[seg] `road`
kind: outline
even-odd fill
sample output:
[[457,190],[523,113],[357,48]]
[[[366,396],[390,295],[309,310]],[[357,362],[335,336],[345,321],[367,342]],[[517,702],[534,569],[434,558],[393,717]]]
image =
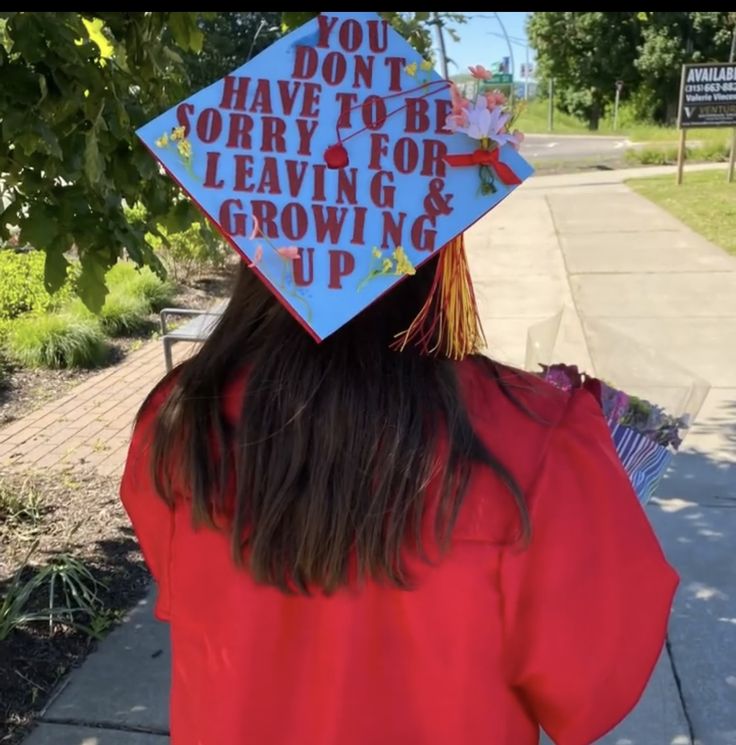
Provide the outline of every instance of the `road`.
[[589,159],[598,157],[607,158],[614,158],[622,155],[630,145],[629,141],[623,137],[594,136],[580,135],[543,135],[531,134],[526,136],[520,152],[528,159],[537,160],[571,161]]

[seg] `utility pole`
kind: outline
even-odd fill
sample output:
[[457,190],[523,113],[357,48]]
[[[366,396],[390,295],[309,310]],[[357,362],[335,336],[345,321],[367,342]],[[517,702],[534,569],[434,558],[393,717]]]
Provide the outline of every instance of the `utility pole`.
[[548,128],[549,132],[553,132],[553,126],[554,98],[554,82],[551,76],[548,81]]
[[448,60],[446,50],[446,45],[444,36],[443,23],[442,19],[440,17],[438,12],[433,12],[433,17],[436,27],[441,59],[442,74],[445,80],[449,80]]
[[[736,164],[736,128],[734,128],[732,132],[731,146],[730,150],[729,165],[727,173],[727,182],[732,183],[734,179],[734,172]],[[736,17],[734,23],[730,53],[729,62],[732,63],[736,61]]]

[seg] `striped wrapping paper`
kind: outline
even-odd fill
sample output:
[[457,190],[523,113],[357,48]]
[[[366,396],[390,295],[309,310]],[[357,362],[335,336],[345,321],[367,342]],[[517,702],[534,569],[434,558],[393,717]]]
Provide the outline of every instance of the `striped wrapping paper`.
[[674,451],[655,442],[646,436],[627,426],[609,421],[609,427],[620,460],[641,503],[645,504],[652,496],[658,484],[665,472],[673,455]]

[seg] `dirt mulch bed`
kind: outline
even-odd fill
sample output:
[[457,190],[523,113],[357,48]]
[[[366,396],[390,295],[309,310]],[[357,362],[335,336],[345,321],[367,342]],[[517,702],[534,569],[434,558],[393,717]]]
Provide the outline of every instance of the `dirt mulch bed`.
[[[104,636],[146,592],[149,578],[130,525],[118,497],[118,480],[77,469],[54,474],[25,474],[0,477],[0,599],[7,594],[31,547],[37,542],[37,546],[21,575],[22,583],[51,562],[59,562],[61,556],[69,555],[80,561],[102,585],[98,586],[99,608],[96,621],[83,613],[73,616],[77,624],[89,627],[94,623]],[[0,744],[7,745],[19,743],[60,679],[92,650],[96,642],[87,632],[57,623],[50,626],[46,620],[21,623],[0,641]],[[48,587],[46,583],[32,595],[26,610],[41,611],[48,607]],[[0,616],[0,631],[4,623]],[[57,601],[63,600],[59,591]]]
[[[24,416],[51,401],[56,400],[77,385],[99,372],[99,368],[90,370],[69,370],[23,369],[0,358],[0,427]],[[235,273],[230,265],[221,270],[210,272],[178,285],[175,299],[172,303],[172,307],[204,309],[229,295]],[[150,332],[144,336],[110,339],[111,351],[107,366],[119,364],[127,355],[160,332],[158,315],[151,315],[150,320]]]
[[[0,474],[0,609],[20,569],[20,585],[53,563],[60,564],[66,554],[81,562],[102,585],[96,587],[100,604],[95,618],[78,613],[73,618],[79,626],[94,627],[100,637],[109,631],[147,591],[149,578],[132,530],[118,497],[118,481],[78,467],[58,473]],[[7,621],[0,611],[0,745],[18,745],[60,680],[74,667],[79,665],[98,642],[89,632],[57,621],[50,626],[48,620],[21,623],[7,633]],[[61,396],[100,370],[26,370],[4,364],[4,385],[0,389],[0,427]],[[172,307],[204,309],[229,295],[235,274],[231,265],[221,271],[208,273],[179,286]],[[113,348],[109,364],[113,366],[158,333],[158,316],[151,316],[152,332],[149,336],[109,340]],[[48,583],[33,592],[25,610],[38,613],[48,607]],[[35,548],[25,568],[24,561],[35,544]]]

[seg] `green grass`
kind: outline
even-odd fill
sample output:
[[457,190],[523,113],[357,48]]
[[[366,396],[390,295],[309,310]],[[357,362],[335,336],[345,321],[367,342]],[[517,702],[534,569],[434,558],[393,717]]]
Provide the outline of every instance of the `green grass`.
[[[515,125],[526,134],[544,134],[549,133],[548,124],[548,105],[546,100],[530,100],[521,113]],[[560,134],[591,134],[585,123],[573,116],[560,112],[555,108],[553,122],[553,132]]]
[[724,170],[685,173],[683,185],[677,187],[673,176],[628,180],[626,183],[637,192],[663,207],[699,233],[731,254],[736,256],[736,183],[726,183]]
[[[626,116],[626,110],[622,111],[620,126],[614,131],[612,117],[607,117],[601,121],[599,131],[589,131],[585,122],[573,116],[554,110],[554,133],[563,134],[596,135],[610,136],[615,135],[625,137],[635,142],[677,143],[679,136],[678,128],[661,126],[654,124],[631,121],[630,117]],[[529,134],[548,134],[548,104],[546,100],[531,100],[518,118],[518,128],[523,132]],[[687,137],[690,142],[714,146],[730,142],[731,129],[721,128],[701,129],[689,131]]]
[[62,368],[87,368],[101,366],[109,357],[109,348],[97,323],[92,319],[87,319],[59,313],[43,315],[25,315],[13,321],[5,339],[5,346],[8,357],[26,367],[36,368],[43,367],[55,369]]

